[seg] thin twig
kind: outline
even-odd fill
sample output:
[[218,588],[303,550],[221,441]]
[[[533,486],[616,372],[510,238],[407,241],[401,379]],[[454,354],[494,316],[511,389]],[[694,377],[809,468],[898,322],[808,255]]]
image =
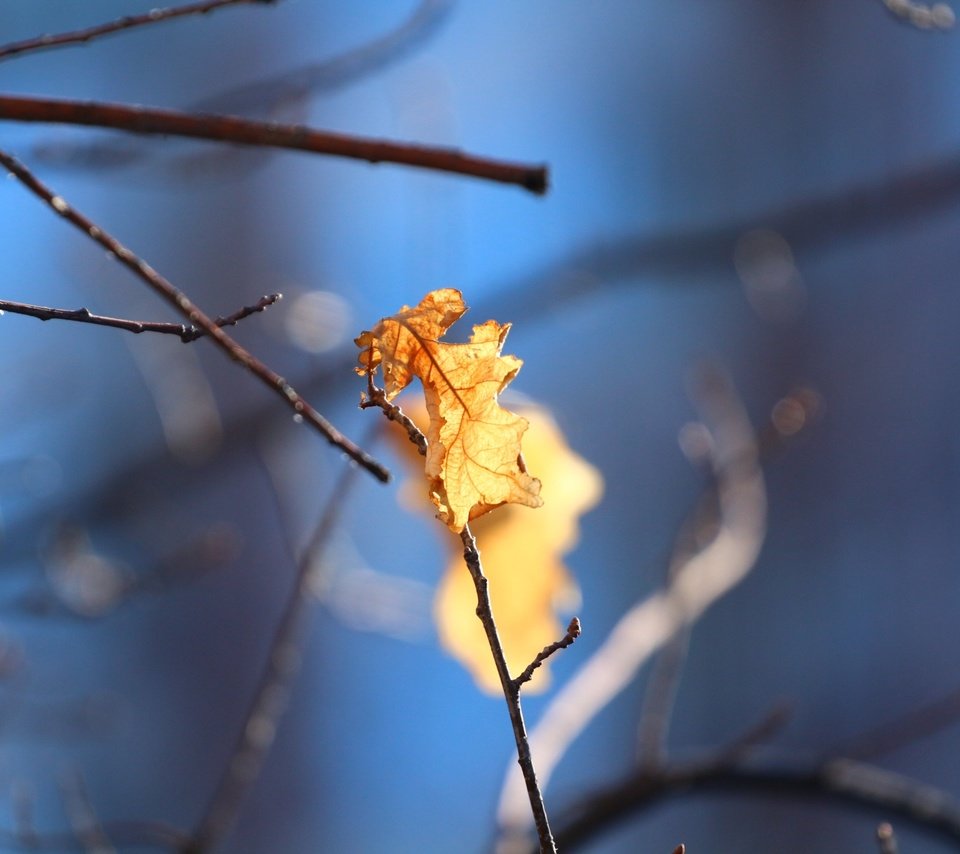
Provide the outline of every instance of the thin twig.
[[[147,332],[176,335],[185,343],[189,343],[207,335],[207,331],[198,326],[165,322],[140,321],[93,314],[88,308],[70,309],[53,308],[5,300],[0,300],[0,313],[7,312],[36,318],[42,321],[61,320],[99,325],[117,328],[136,334]],[[282,295],[278,293],[264,296],[254,304],[244,307],[225,317],[217,317],[213,321],[218,327],[233,326],[250,315],[261,312],[281,299]]]
[[294,412],[320,432],[329,443],[337,447],[383,482],[389,481],[389,472],[378,462],[342,434],[318,412],[280,375],[250,353],[226,333],[182,292],[125,246],[71,206],[42,183],[19,160],[0,150],[0,161],[21,183],[42,200],[53,210],[101,246],[169,303],[192,324],[199,327],[231,358],[259,379],[286,402]]
[[201,2],[175,7],[153,9],[144,14],[125,16],[114,21],[75,31],[45,35],[0,46],[0,60],[30,52],[51,48],[86,43],[99,37],[120,31],[171,20],[179,17],[210,13],[226,6],[257,2],[262,3],[272,3],[276,0],[206,0]]
[[577,617],[573,617],[570,622],[563,638],[544,647],[518,677],[513,680],[514,686],[518,688],[531,679],[536,669],[540,667],[543,662],[557,651],[572,645],[582,632],[581,622]]
[[334,486],[327,504],[297,564],[296,576],[283,614],[275,631],[257,687],[245,715],[236,741],[216,789],[201,817],[191,840],[180,848],[181,854],[198,854],[214,850],[230,830],[247,794],[255,782],[274,737],[279,719],[285,709],[293,680],[298,672],[314,582],[313,576],[321,553],[337,523],[346,504],[346,497],[355,478],[356,468],[349,467],[344,470]]
[[387,400],[384,390],[374,385],[372,377],[368,374],[368,389],[365,397],[361,399],[360,408],[364,409],[372,407],[380,408],[388,419],[400,425],[407,433],[409,439],[416,447],[421,456],[425,456],[427,452],[427,439],[414,422],[403,412],[399,406]]
[[[533,762],[520,700],[520,690],[523,680],[511,678],[493,613],[488,589],[489,583],[484,573],[477,544],[468,524],[460,532],[464,561],[473,581],[477,596],[476,614],[484,629],[505,698],[517,749],[517,760],[526,789],[537,832],[541,854],[556,854],[556,847]],[[368,390],[366,398],[360,403],[362,407],[378,406],[388,419],[400,423],[406,430],[411,441],[423,456],[427,451],[427,439],[411,420],[404,415],[395,405],[387,401],[385,394],[373,384],[372,375],[368,374]],[[568,629],[568,636],[579,633],[579,621],[573,620]]]
[[394,142],[317,130],[306,126],[250,120],[235,116],[188,113],[127,105],[4,95],[0,97],[0,119],[31,122],[56,123],[112,128],[137,133],[190,137],[251,146],[284,148],[379,163],[386,162],[463,175],[522,187],[536,194],[544,194],[547,188],[547,167],[511,163],[472,155],[455,149]]
[[476,613],[482,624],[488,641],[506,701],[517,748],[517,760],[526,788],[537,832],[541,854],[555,854],[557,849],[550,827],[542,794],[534,766],[520,701],[520,686],[511,679],[493,614],[488,589],[488,580],[484,574],[476,541],[467,524],[461,532],[461,541],[464,547],[464,560],[475,586],[478,601]]

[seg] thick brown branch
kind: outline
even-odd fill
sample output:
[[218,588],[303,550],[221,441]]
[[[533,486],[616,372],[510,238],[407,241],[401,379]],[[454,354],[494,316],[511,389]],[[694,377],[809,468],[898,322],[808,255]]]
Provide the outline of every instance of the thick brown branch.
[[389,481],[389,473],[384,467],[342,434],[304,399],[287,381],[235,341],[204,313],[181,291],[126,247],[50,190],[13,156],[0,150],[0,165],[4,166],[25,186],[65,219],[101,246],[170,304],[192,324],[201,328],[221,350],[255,376],[282,398],[293,411],[316,429],[333,445],[344,451],[348,456],[383,482]]
[[[208,335],[203,328],[193,325],[162,322],[140,321],[94,314],[86,308],[72,309],[60,309],[4,300],[0,300],[0,313],[7,312],[33,317],[42,321],[55,320],[63,320],[118,328],[136,334],[147,332],[176,335],[186,344]],[[255,304],[244,307],[225,317],[217,317],[212,321],[219,327],[236,325],[239,321],[255,313],[261,312],[281,299],[282,295],[278,293],[261,297]]]
[[207,0],[182,6],[154,9],[144,14],[125,16],[117,20],[74,31],[55,34],[49,34],[0,46],[0,60],[38,50],[86,43],[99,37],[113,33],[186,16],[209,13],[224,7],[244,3],[270,3],[276,0]]
[[0,96],[0,119],[31,122],[58,123],[104,127],[144,134],[155,134],[188,137],[253,146],[285,148],[367,161],[373,163],[387,162],[458,174],[520,186],[536,194],[543,194],[547,188],[547,171],[545,167],[510,163],[476,156],[454,149],[393,142],[316,130],[305,126],[256,121],[233,116],[195,114],[119,104],[11,96]]

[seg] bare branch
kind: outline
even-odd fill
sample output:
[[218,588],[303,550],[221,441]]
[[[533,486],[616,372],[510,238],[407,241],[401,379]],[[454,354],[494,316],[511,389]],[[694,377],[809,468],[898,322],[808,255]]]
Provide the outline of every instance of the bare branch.
[[[464,548],[463,557],[474,584],[477,596],[476,614],[484,629],[505,698],[517,749],[517,761],[527,794],[538,836],[540,854],[555,854],[556,848],[539,783],[534,766],[520,701],[520,686],[528,677],[515,679],[511,678],[493,613],[488,589],[489,583],[484,573],[476,541],[468,524],[461,531],[460,537]],[[381,408],[388,419],[401,424],[407,432],[410,440],[422,455],[426,455],[427,440],[412,421],[393,404],[387,401],[385,394],[373,384],[372,374],[368,374],[368,393],[360,405],[365,408],[375,406]],[[569,643],[557,642],[567,647],[579,634],[579,621],[574,618],[568,629]],[[531,674],[540,661],[529,668]]]
[[531,679],[536,669],[540,667],[543,662],[557,651],[572,645],[582,632],[581,622],[577,617],[573,617],[570,622],[563,638],[548,645],[541,651],[520,675],[513,680],[515,687],[519,689],[523,684]]
[[226,333],[182,292],[125,246],[67,203],[61,196],[55,194],[35,177],[23,164],[6,152],[0,151],[0,162],[28,189],[36,195],[53,210],[101,246],[170,304],[192,324],[201,328],[221,350],[264,383],[293,409],[294,413],[312,425],[331,444],[338,448],[384,483],[389,480],[389,472],[380,464],[342,434],[304,399],[284,378],[250,353]]
[[263,4],[275,2],[275,0],[205,0],[205,2],[198,2],[178,7],[159,8],[140,15],[125,16],[114,21],[74,31],[55,34],[49,34],[0,46],[0,60],[27,53],[45,49],[86,43],[102,36],[121,31],[192,15],[207,14],[227,6],[258,2]]
[[[93,314],[88,308],[70,309],[53,308],[5,300],[0,300],[0,314],[7,312],[36,318],[42,321],[61,320],[92,324],[117,328],[136,334],[147,332],[176,335],[185,343],[189,343],[209,334],[203,328],[191,325],[161,322],[140,321]],[[261,312],[281,299],[282,295],[278,293],[264,296],[254,304],[244,307],[225,317],[217,317],[212,321],[219,327],[232,326],[253,314]]]
[[547,167],[510,163],[472,155],[455,149],[394,142],[317,130],[306,126],[257,121],[235,116],[196,114],[119,104],[0,95],[0,119],[29,122],[58,123],[110,128],[143,134],[155,134],[197,138],[250,146],[284,148],[379,163],[386,162],[463,175],[522,187],[536,194],[544,194],[547,189]]
[[960,804],[948,793],[912,779],[867,764],[845,760],[836,760],[811,768],[801,763],[781,764],[765,767],[719,764],[713,761],[677,766],[651,773],[641,770],[616,784],[598,791],[570,810],[560,821],[556,836],[558,844],[564,851],[574,851],[618,823],[666,799],[691,797],[696,794],[743,794],[819,800],[896,818],[904,824],[956,845],[960,840]]

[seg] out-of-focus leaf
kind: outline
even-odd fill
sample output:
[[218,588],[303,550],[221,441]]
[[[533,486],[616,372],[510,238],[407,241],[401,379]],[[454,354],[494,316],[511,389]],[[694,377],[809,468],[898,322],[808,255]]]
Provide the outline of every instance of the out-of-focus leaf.
[[[489,579],[493,610],[511,673],[516,676],[543,647],[563,636],[565,628],[556,613],[573,610],[579,601],[579,590],[562,558],[578,542],[578,517],[598,503],[604,487],[600,472],[569,448],[558,425],[545,409],[529,404],[519,408],[530,424],[524,439],[524,454],[532,469],[542,474],[544,506],[535,513],[522,506],[508,505],[472,524],[480,549],[484,570]],[[449,560],[435,599],[434,610],[441,644],[471,672],[481,689],[498,695],[501,689],[482,626],[475,616],[476,593],[459,548],[451,548]],[[549,660],[537,670],[524,690],[541,692],[549,685]],[[426,421],[426,411],[415,404],[404,404],[404,412],[420,425]],[[403,489],[404,505],[427,508],[426,502],[414,490]],[[403,444],[412,465],[420,458],[405,437]]]
[[423,384],[429,423],[426,433],[428,444],[425,467],[430,497],[438,511],[437,516],[455,532],[461,531],[468,522],[507,502],[539,508],[541,482],[527,473],[521,454],[521,438],[527,429],[527,420],[499,406],[498,396],[517,374],[523,362],[513,356],[501,356],[502,347],[511,326],[491,320],[475,326],[469,342],[462,344],[443,343],[439,340],[467,309],[458,290],[448,288],[432,291],[414,308],[406,306],[355,339],[361,350],[357,372],[367,376],[382,367],[386,397],[390,401],[417,376]]

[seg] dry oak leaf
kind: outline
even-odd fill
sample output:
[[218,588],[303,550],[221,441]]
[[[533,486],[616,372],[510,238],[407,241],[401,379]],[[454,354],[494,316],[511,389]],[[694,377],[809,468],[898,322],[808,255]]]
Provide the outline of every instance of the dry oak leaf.
[[498,396],[518,373],[523,361],[500,353],[511,325],[490,321],[474,326],[470,340],[462,345],[440,342],[445,333],[467,310],[459,290],[449,288],[432,291],[415,307],[404,306],[396,315],[382,319],[372,330],[361,333],[355,342],[362,348],[357,373],[370,376],[381,366],[387,400],[391,400],[417,376],[422,382],[429,419],[425,468],[430,498],[438,511],[437,516],[455,532],[460,532],[469,521],[501,505],[511,503],[540,507],[540,481],[527,473],[521,457],[521,438],[529,425],[525,419],[499,406]]

